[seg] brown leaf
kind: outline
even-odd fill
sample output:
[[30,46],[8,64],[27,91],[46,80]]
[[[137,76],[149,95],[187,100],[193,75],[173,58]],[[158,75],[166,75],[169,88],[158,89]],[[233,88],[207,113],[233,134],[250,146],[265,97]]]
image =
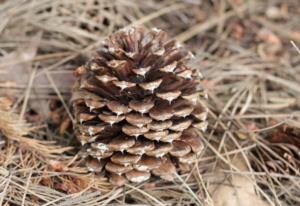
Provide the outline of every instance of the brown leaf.
[[40,183],[43,185],[50,187],[53,187],[54,182],[53,182],[51,177],[49,176],[43,176]]
[[260,30],[257,35],[257,39],[260,40],[261,40],[267,43],[274,44],[279,44],[281,45],[282,43],[280,39],[276,34],[271,31],[267,29],[264,28]]
[[[9,87],[18,85],[19,86],[25,86],[28,84],[32,70],[32,62],[36,56],[39,45],[42,37],[42,33],[38,33],[37,35],[32,37],[32,39],[27,46],[22,47],[15,51],[0,57],[0,83]],[[72,71],[49,71],[49,73],[53,79],[54,83],[60,91],[68,91],[72,86],[75,80]],[[53,92],[52,86],[50,83],[46,73],[42,73],[39,69],[33,81],[32,88],[41,90],[45,91]],[[11,85],[6,85],[7,82]],[[47,89],[41,89],[45,87]]]
[[236,22],[234,24],[233,22],[232,29],[232,34],[231,34],[235,39],[240,41],[243,37],[245,33],[245,28],[240,24]]
[[300,150],[300,134],[298,134],[292,129],[294,128],[285,128],[287,129],[282,129],[274,132],[271,136],[271,137],[267,139],[269,141],[273,143],[282,143],[294,145],[298,147]]
[[286,19],[288,18],[288,8],[286,4],[283,4],[281,7],[273,6],[267,8],[265,13],[268,18],[273,20]]
[[259,129],[259,128],[256,122],[252,121],[251,122],[247,122],[245,125],[246,129],[251,130],[249,131],[254,131]]
[[56,183],[54,187],[55,187],[55,189],[61,190],[68,193],[69,194],[77,193],[81,191],[87,187],[88,185],[88,181],[87,183],[86,179],[78,177],[74,177],[64,176],[65,177],[61,179],[61,183]]
[[61,134],[61,135],[65,133],[66,130],[70,127],[72,122],[71,123],[71,119],[67,116],[65,116],[59,128],[59,134]]
[[65,163],[63,162],[54,160],[50,160],[49,163],[53,170],[59,172],[64,171],[66,170]]
[[60,190],[66,192],[68,191],[68,188],[66,184],[64,183],[56,183],[54,186],[55,189]]
[[[33,69],[33,62],[37,54],[40,42],[42,38],[42,33],[38,33],[37,35],[33,36],[30,42],[25,46],[21,47],[17,50],[5,55],[2,57],[0,57],[0,86],[7,88],[8,93],[12,87],[17,87],[26,88],[31,77]],[[38,70],[33,80],[31,89],[36,92],[30,94],[30,96],[33,101],[29,101],[29,108],[33,109],[41,117],[28,117],[28,120],[39,121],[48,117],[49,110],[47,106],[47,101],[40,97],[40,96],[51,92],[55,92],[53,86],[49,80],[47,75],[42,69],[38,69]],[[75,80],[72,71],[49,71],[48,73],[51,77],[55,85],[60,92],[69,92]]]
[[[222,172],[222,169],[229,169],[224,166],[219,165],[213,179],[214,184],[211,185],[209,189],[213,201],[215,206],[254,206],[252,205],[259,206],[265,206],[269,205],[260,198],[255,192],[255,187],[254,183],[248,175],[248,177],[243,175],[235,174],[228,175]],[[233,159],[231,163],[241,171],[248,171],[246,164],[241,156],[238,156]]]
[[212,91],[216,90],[215,89],[215,85],[214,82],[213,82],[210,80],[205,79],[202,81],[203,87],[204,85],[206,89]]

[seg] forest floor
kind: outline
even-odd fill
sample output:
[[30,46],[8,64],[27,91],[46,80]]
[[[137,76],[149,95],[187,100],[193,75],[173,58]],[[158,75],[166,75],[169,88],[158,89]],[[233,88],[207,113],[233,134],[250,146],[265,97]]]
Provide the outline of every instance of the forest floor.
[[[0,6],[0,205],[6,206],[23,205],[65,206],[76,205],[80,206],[113,205],[208,205],[223,206],[278,205],[283,206],[300,205],[300,49],[300,4],[299,0],[160,0],[132,0],[2,0]],[[192,51],[195,57],[189,64],[198,69],[204,76],[203,85],[208,94],[207,106],[209,110],[209,129],[201,138],[205,144],[205,148],[191,172],[183,174],[179,173],[173,183],[157,179],[141,184],[127,184],[121,188],[113,187],[105,178],[88,173],[78,160],[77,151],[77,144],[72,131],[72,114],[69,106],[70,92],[74,81],[73,70],[84,63],[99,46],[106,36],[122,28],[132,26],[156,27],[165,30],[171,39],[176,39]]]

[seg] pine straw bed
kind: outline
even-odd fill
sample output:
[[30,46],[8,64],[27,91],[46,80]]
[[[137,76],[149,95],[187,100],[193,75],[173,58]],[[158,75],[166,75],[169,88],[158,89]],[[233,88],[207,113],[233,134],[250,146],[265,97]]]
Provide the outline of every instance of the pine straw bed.
[[[298,0],[281,1],[277,0],[262,1],[256,0],[201,1],[188,0],[174,1],[76,0],[42,0],[36,1],[4,0],[0,5],[0,137],[0,141],[4,139],[6,143],[1,145],[0,158],[0,205],[127,205],[300,205],[299,151],[300,105],[300,54],[296,45],[300,43],[300,6]],[[195,54],[195,59],[190,63],[199,69],[205,77],[204,86],[208,92],[208,102],[210,127],[207,132],[201,136],[205,144],[205,149],[190,173],[178,175],[174,182],[166,182],[157,179],[138,185],[128,184],[121,188],[114,188],[103,178],[87,173],[77,156],[76,143],[73,136],[71,122],[73,118],[69,109],[68,100],[73,81],[72,70],[82,64],[101,42],[105,36],[120,28],[141,25],[148,27],[158,27],[167,31],[171,37],[186,44]],[[285,143],[289,142],[295,146],[295,157],[283,158],[273,147],[275,143],[270,140],[275,136]],[[287,131],[293,130],[293,135]]]

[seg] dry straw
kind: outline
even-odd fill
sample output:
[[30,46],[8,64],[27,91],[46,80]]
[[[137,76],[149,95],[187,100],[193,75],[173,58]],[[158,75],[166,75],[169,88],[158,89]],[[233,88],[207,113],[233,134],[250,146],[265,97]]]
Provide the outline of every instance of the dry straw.
[[[132,203],[138,205],[241,205],[300,205],[299,170],[293,165],[288,165],[292,173],[271,171],[265,164],[264,155],[274,162],[279,160],[288,163],[284,158],[275,154],[270,148],[266,138],[276,132],[278,127],[300,128],[300,100],[300,70],[299,66],[300,56],[296,49],[300,42],[299,13],[299,2],[295,0],[283,1],[271,0],[261,1],[257,0],[199,1],[189,0],[169,1],[79,0],[73,1],[48,0],[30,1],[8,0],[0,2],[0,96],[13,98],[11,107],[2,108],[0,119],[0,130],[6,142],[5,147],[0,152],[0,205],[123,205]],[[195,59],[189,63],[201,71],[206,78],[205,85],[209,98],[208,102],[210,126],[208,132],[201,136],[206,146],[201,156],[188,174],[179,174],[174,183],[155,179],[152,183],[130,184],[120,188],[113,188],[104,178],[87,173],[81,166],[80,158],[68,147],[77,145],[70,141],[74,138],[71,130],[65,128],[73,118],[69,109],[70,88],[74,80],[71,72],[80,65],[97,49],[104,37],[119,29],[131,25],[140,25],[148,27],[158,27],[167,31],[170,36],[185,43],[195,53]],[[48,106],[51,99],[61,102],[63,125],[50,123],[48,114],[56,115]],[[24,119],[30,117],[30,109],[38,113],[40,120],[29,125]],[[235,184],[241,181],[245,184]]]

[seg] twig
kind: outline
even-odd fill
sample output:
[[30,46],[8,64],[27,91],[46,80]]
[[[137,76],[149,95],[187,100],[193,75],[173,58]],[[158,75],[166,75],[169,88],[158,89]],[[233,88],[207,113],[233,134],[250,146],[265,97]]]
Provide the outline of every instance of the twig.
[[[225,12],[222,16],[212,17],[212,18],[207,20],[203,23],[201,23],[197,24],[189,29],[187,31],[183,32],[175,37],[173,38],[176,40],[180,42],[184,42],[188,40],[194,36],[198,34],[206,31],[212,28],[217,25],[236,15],[237,15],[237,12],[235,11],[230,11],[226,13]],[[245,12],[247,8],[248,7],[243,6],[243,7],[237,9],[238,12],[241,13]]]
[[140,189],[129,184],[126,184],[126,186],[134,190],[135,190],[151,199],[152,200],[157,204],[161,206],[165,206],[165,204],[164,204],[151,195],[144,191]]
[[173,11],[182,9],[186,7],[186,5],[181,3],[182,4],[174,4],[165,8],[159,10],[141,18],[139,20],[135,21],[124,28],[129,28],[129,27],[141,25],[152,20],[170,12]]
[[19,121],[23,119],[27,106],[28,101],[30,94],[30,93],[32,86],[35,76],[37,69],[38,68],[34,68],[32,71],[32,73],[31,73],[27,88],[25,94],[24,100],[21,112],[19,117]]
[[297,45],[296,45],[294,41],[290,40],[292,41],[290,41],[293,46],[300,55],[300,50]]
[[23,196],[22,201],[22,206],[24,206],[25,205],[26,197],[29,186],[31,182],[32,170],[31,170],[27,178],[27,181],[25,187]]
[[66,103],[57,87],[54,82],[51,76],[47,70],[46,73],[48,79],[50,83],[53,87],[53,88],[58,96],[64,107],[68,115],[72,122],[75,122],[74,118],[69,109],[69,108]]

